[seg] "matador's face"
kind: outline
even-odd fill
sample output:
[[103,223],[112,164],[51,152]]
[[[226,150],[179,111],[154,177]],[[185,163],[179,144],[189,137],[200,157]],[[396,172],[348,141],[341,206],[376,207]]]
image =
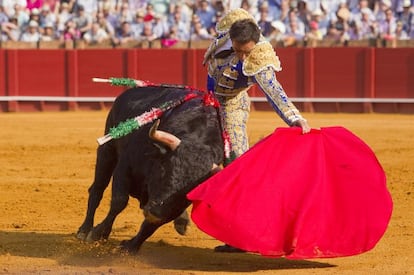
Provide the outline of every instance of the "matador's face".
[[235,41],[232,41],[232,47],[239,60],[244,61],[248,56],[255,46],[256,44],[257,43],[253,40],[243,44]]

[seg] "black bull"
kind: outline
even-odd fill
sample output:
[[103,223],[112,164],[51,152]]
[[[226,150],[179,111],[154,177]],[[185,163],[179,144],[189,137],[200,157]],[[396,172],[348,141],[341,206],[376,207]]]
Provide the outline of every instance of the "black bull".
[[[78,238],[91,241],[109,238],[115,218],[127,205],[130,196],[138,199],[143,210],[145,218],[137,235],[133,239],[121,242],[121,248],[131,252],[138,251],[143,242],[149,237],[162,225],[174,220],[180,220],[180,216],[190,204],[186,197],[187,193],[214,173],[212,167],[223,163],[224,154],[223,147],[223,137],[220,116],[217,108],[206,103],[205,99],[206,93],[186,88],[155,86],[127,90],[116,99],[106,121],[105,134],[111,128],[128,119],[138,116],[151,109],[189,93],[195,93],[197,96],[164,113],[160,118],[159,129],[172,134],[180,140],[179,146],[172,149],[164,144],[149,137],[150,128],[153,123],[148,124],[119,139],[115,139],[98,147],[94,181],[89,190],[89,196],[86,217],[77,234]],[[112,195],[109,213],[105,219],[98,225],[93,228],[95,212],[111,179],[112,176]],[[184,217],[184,227],[186,221]]]

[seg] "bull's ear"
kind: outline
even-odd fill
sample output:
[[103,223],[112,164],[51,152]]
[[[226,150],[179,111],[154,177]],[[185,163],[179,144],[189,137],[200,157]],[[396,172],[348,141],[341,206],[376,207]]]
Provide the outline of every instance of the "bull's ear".
[[167,132],[162,131],[157,129],[158,128],[160,121],[156,120],[151,128],[149,132],[149,137],[154,140],[159,142],[169,147],[170,149],[174,151],[179,145],[181,141],[179,138]]

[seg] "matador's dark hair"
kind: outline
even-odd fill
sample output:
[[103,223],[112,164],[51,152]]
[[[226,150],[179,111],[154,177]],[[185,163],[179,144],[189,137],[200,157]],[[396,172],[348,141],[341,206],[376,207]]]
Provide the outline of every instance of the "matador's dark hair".
[[245,19],[237,21],[231,26],[229,32],[231,40],[241,44],[244,44],[248,42],[253,41],[257,43],[259,41],[261,32],[258,26],[255,22],[250,19]]

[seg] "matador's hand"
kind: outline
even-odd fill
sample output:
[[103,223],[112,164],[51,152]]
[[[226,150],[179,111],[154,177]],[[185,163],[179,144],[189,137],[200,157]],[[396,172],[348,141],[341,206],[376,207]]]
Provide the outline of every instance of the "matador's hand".
[[297,126],[301,127],[302,129],[302,134],[305,134],[310,132],[311,131],[311,127],[310,127],[305,119],[301,119],[296,122]]

